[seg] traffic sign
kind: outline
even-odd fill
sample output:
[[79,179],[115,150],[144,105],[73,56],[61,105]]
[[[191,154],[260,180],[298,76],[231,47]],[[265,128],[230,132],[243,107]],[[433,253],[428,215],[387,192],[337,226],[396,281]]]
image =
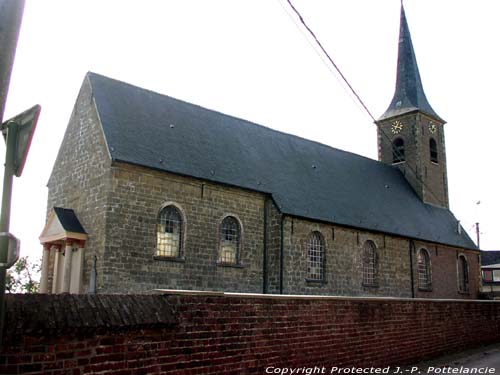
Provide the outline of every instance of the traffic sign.
[[[34,133],[41,108],[39,104],[14,117],[11,119],[6,121],[2,126],[4,138],[6,138],[9,131],[16,136],[13,165],[13,172],[16,177],[20,177],[24,167],[31,142]],[[13,126],[17,129],[12,129]]]

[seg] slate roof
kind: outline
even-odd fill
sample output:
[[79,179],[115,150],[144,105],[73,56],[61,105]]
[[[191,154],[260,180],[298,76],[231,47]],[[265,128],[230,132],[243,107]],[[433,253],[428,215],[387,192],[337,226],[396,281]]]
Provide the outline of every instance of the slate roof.
[[436,119],[442,123],[446,122],[440,118],[432,108],[425,95],[414,51],[410,33],[407,22],[403,6],[401,6],[401,13],[400,30],[398,52],[397,75],[395,93],[391,103],[388,108],[379,119],[379,121],[402,114],[419,110]]
[[58,207],[54,207],[54,211],[64,229],[68,232],[87,234],[85,230],[78,219],[74,211],[71,209],[62,208]]
[[449,210],[425,204],[420,200],[399,170],[370,159],[262,126],[92,73],[87,74],[109,151],[113,160],[216,182],[270,194],[282,213],[300,217],[467,248],[476,247],[464,231],[458,234],[457,221]]
[[484,266],[500,264],[500,251],[481,251],[481,265]]

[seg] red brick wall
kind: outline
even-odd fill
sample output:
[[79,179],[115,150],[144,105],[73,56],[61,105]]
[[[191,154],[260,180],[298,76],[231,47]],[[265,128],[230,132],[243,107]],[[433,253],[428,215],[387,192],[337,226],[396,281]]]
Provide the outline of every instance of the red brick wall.
[[[111,374],[264,374],[267,366],[284,367],[380,366],[411,364],[423,359],[477,345],[500,341],[500,302],[334,298],[330,297],[274,297],[206,294],[192,295],[173,294],[166,296],[151,296],[146,303],[137,303],[130,296],[121,310],[123,295],[107,296],[104,303],[85,295],[87,305],[80,305],[79,295],[70,297],[58,306],[67,305],[68,317],[43,316],[49,308],[39,309],[36,323],[23,321],[30,316],[22,300],[25,296],[9,296],[7,311],[7,331],[4,335],[4,345],[0,354],[0,373],[84,374],[88,373]],[[37,303],[50,305],[55,296],[47,295]],[[85,318],[75,322],[80,310]],[[151,307],[170,305],[172,309]],[[94,310],[85,311],[90,304]],[[13,308],[12,297],[17,305]]]

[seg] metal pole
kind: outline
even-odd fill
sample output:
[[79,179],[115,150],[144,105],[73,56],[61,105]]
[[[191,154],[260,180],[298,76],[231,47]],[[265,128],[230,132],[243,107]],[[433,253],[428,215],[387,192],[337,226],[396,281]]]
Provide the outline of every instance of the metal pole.
[[[0,223],[0,232],[9,233],[11,204],[13,178],[14,174],[14,159],[16,150],[17,136],[17,125],[14,123],[8,123],[6,130],[7,134],[6,145],[6,155],[3,188]],[[5,304],[6,269],[2,267],[0,269],[0,345],[2,344],[3,330],[4,326]],[[5,236],[0,239],[0,263],[6,263],[8,255],[8,240]]]
[[0,116],[0,125],[2,122],[6,102],[12,68],[18,39],[25,1],[23,0],[0,0],[0,25],[3,25],[0,29]]

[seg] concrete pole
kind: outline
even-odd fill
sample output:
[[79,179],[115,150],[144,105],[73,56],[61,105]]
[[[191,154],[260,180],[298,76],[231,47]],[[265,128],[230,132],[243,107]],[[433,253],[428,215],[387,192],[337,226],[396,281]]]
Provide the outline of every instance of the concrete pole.
[[48,244],[44,244],[43,247],[42,268],[41,272],[40,287],[40,293],[48,293],[48,279],[50,256],[50,245]]

